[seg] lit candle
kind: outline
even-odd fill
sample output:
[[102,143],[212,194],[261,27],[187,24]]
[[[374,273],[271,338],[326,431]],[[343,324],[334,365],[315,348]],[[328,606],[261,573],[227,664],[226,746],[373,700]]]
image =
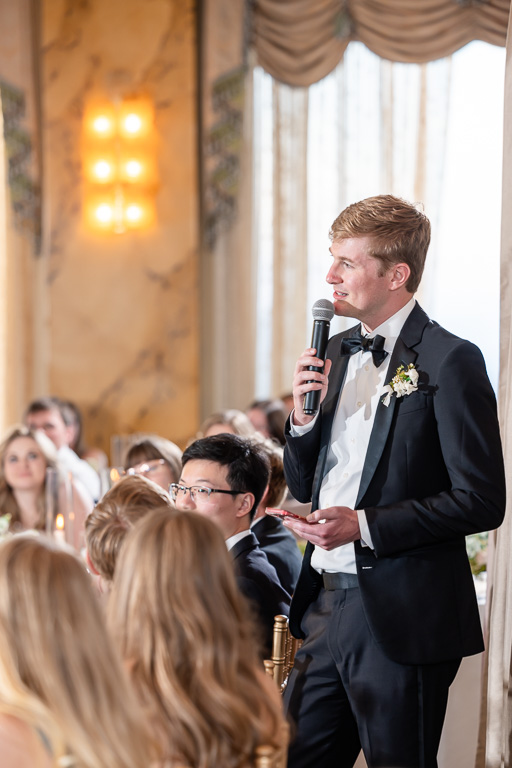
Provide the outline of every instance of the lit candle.
[[55,523],[54,539],[63,543],[65,543],[64,516],[60,513],[56,516]]

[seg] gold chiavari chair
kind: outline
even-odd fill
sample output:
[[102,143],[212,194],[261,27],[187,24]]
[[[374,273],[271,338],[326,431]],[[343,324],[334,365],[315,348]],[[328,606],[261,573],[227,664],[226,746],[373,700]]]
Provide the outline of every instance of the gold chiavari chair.
[[293,666],[296,652],[301,645],[301,641],[295,638],[290,633],[288,619],[285,615],[276,615],[274,621],[272,654],[271,659],[264,660],[265,671],[276,682],[282,694],[286,686],[289,674]]

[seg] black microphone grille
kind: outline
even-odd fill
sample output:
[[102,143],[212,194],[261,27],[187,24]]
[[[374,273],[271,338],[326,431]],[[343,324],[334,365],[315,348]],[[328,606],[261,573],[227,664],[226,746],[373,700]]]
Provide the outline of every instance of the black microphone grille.
[[318,299],[314,304],[312,308],[313,319],[317,320],[330,322],[334,315],[334,307],[331,301],[324,299]]

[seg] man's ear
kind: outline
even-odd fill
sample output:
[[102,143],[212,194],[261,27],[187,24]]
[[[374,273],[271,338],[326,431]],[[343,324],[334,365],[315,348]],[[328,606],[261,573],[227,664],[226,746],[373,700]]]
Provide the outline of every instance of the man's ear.
[[411,273],[410,266],[404,263],[393,264],[390,270],[390,290],[398,290],[406,285]]
[[248,514],[249,514],[254,505],[255,501],[255,495],[249,492],[243,494],[241,499],[239,503],[239,507],[236,516],[239,517],[243,517]]

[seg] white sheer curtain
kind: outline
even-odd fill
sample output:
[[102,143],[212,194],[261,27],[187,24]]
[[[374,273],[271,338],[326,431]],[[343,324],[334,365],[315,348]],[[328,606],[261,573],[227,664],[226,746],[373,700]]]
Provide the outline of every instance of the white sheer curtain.
[[[330,75],[308,89],[292,89],[276,83],[260,69],[255,69],[255,198],[258,264],[256,393],[258,397],[277,396],[290,389],[295,360],[308,341],[311,305],[318,298],[330,295],[324,279],[330,262],[328,232],[331,222],[345,205],[368,196],[388,192],[422,203],[433,224],[433,239],[418,299],[430,316],[452,331],[477,343],[484,353],[491,381],[497,390],[500,298],[500,233],[503,95],[505,49],[475,41],[446,59],[422,65],[395,64],[378,58],[359,43],[349,44],[341,65]],[[474,674],[469,688],[461,677],[455,709],[449,709],[440,754],[441,768],[473,764],[476,748],[480,690]],[[500,696],[502,667],[499,658],[494,668],[494,729],[502,735],[499,710],[504,706]],[[307,167],[299,157],[295,169],[287,162],[307,134]],[[288,216],[290,247],[284,249],[280,237],[284,211]],[[469,732],[455,724],[462,700]],[[297,271],[288,284],[273,280],[276,273],[286,278],[294,264]],[[286,335],[286,352],[278,331],[286,326],[293,329]],[[502,531],[504,558],[510,541]],[[505,660],[509,664],[510,643],[504,642]],[[290,118],[286,123],[275,116],[287,111]],[[350,321],[335,320],[337,329]],[[278,197],[289,193],[288,205]],[[504,291],[510,281],[504,272]],[[287,155],[275,148],[285,146]]]
[[507,768],[511,765],[512,720],[512,584],[511,557],[512,535],[511,501],[512,473],[512,392],[511,388],[512,364],[512,224],[510,213],[512,198],[512,45],[511,28],[510,24],[507,42],[504,119],[503,176],[503,194],[501,244],[501,345],[499,399],[499,407],[508,494],[507,508],[504,522],[495,535],[495,547],[490,595],[489,640],[487,655],[487,688],[483,703],[480,750],[476,764],[478,768]]
[[[504,49],[474,42],[453,56],[426,64],[395,64],[379,58],[360,43],[350,43],[338,68],[308,90],[279,85],[260,69],[254,70],[256,237],[258,265],[256,392],[257,397],[278,396],[290,389],[294,362],[308,342],[311,306],[316,299],[329,294],[324,280],[329,265],[328,230],[335,217],[348,203],[376,194],[391,193],[422,204],[433,225],[433,239],[418,299],[430,315],[451,330],[478,343],[483,349],[494,385],[498,382],[499,232],[501,153],[501,115]],[[299,153],[307,136],[307,167]]]

